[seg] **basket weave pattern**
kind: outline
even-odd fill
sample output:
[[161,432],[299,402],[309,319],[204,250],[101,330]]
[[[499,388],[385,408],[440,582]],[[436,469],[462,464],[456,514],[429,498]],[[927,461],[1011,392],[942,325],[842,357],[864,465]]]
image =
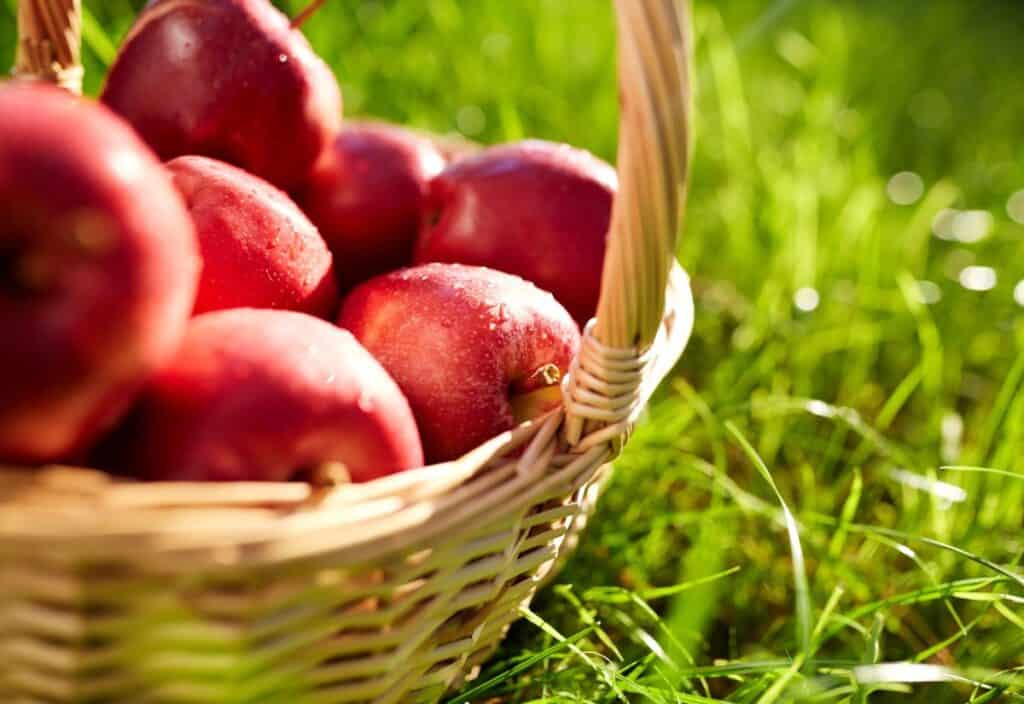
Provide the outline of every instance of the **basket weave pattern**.
[[[618,0],[622,124],[619,155],[620,192],[615,202],[598,317],[585,330],[583,347],[563,385],[564,408],[493,439],[454,462],[418,469],[359,485],[318,488],[303,484],[138,484],[75,468],[0,471],[0,702],[310,702],[434,702],[475,673],[560,559],[565,559],[592,509],[609,462],[619,453],[648,398],[682,353],[694,319],[688,281],[672,257],[681,214],[690,144],[689,34],[683,0]],[[21,47],[47,47],[46,52],[24,50],[16,70],[66,84],[78,65],[78,0],[20,0]]]

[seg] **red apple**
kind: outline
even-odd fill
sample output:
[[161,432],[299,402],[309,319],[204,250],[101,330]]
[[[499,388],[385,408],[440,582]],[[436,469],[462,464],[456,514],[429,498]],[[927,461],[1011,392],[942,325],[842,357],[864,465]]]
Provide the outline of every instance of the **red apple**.
[[383,275],[358,286],[344,302],[339,320],[390,372],[408,399],[419,426],[427,461],[438,462],[456,458],[484,441],[560,404],[560,382],[580,344],[578,327],[562,306],[548,293],[515,276],[485,268],[448,264],[428,264]]
[[327,65],[315,55],[304,36],[267,0],[156,0],[145,8],[123,44],[107,78],[101,100],[125,117],[164,160],[189,153],[210,156],[238,165],[289,191],[303,182],[316,159],[341,125],[341,98],[337,82]]
[[300,313],[280,310],[236,309],[205,313],[193,319],[177,355],[155,378],[121,429],[105,445],[114,469],[151,479],[189,481],[288,481],[327,463],[343,463],[353,481],[363,481],[422,465],[423,457],[417,430],[407,402],[389,375],[350,334],[325,321]]
[[444,168],[444,159],[431,140],[398,127],[379,123],[348,124],[320,159],[300,200],[306,212],[317,226],[334,255],[340,282],[345,289],[379,274],[410,264],[428,181]]
[[185,198],[195,224],[201,250],[203,265],[194,313],[227,308],[246,307],[290,309],[322,317],[332,316],[336,309],[338,295],[330,253],[315,227],[287,195],[267,182],[240,169],[206,157],[185,156],[167,163],[176,185]]
[[195,233],[184,203],[163,166],[126,124],[103,107],[42,84],[10,84],[0,88],[0,339],[0,460],[31,463],[71,459],[117,419],[150,373],[170,356],[181,339],[194,299],[199,266]]
[[416,263],[439,261],[485,266],[516,274],[553,293],[581,326],[595,314],[600,288],[607,230],[618,179],[613,168],[585,151],[547,142],[533,140],[486,149],[478,154],[456,161],[432,181],[415,255]]

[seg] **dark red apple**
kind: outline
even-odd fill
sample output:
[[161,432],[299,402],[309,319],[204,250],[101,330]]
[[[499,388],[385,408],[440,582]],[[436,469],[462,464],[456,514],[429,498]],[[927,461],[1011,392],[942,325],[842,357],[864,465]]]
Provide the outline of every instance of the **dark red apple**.
[[290,309],[322,317],[332,316],[336,310],[338,295],[330,253],[315,227],[287,195],[267,182],[231,165],[204,157],[185,156],[167,163],[176,185],[185,198],[195,224],[203,261],[203,266],[194,312],[199,313],[226,308],[249,307]]
[[316,159],[341,125],[341,100],[339,87],[328,66],[316,56],[303,35],[267,0],[157,0],[146,6],[125,40],[108,75],[101,100],[126,118],[163,159],[189,154],[209,156],[233,163],[289,191],[302,184]]
[[581,326],[595,314],[600,288],[606,238],[617,181],[614,169],[587,152],[564,145],[534,140],[494,147],[452,163],[432,181],[415,255],[416,263],[439,261],[485,266],[516,274],[553,293]]
[[0,88],[0,445],[0,460],[28,463],[70,460],[119,417],[150,373],[169,358],[180,341],[194,301],[199,265],[195,235],[186,207],[162,164],[125,123],[105,108],[42,84],[9,84]]
[[191,321],[184,341],[173,360],[156,376],[125,423],[105,445],[114,469],[154,480],[199,481],[289,481],[328,463],[342,463],[353,481],[363,481],[422,465],[423,457],[417,430],[407,402],[390,376],[349,333],[309,315],[288,311],[253,309],[233,309],[202,314]]
[[317,226],[334,255],[340,282],[347,288],[376,275],[411,264],[413,249],[428,181],[444,168],[444,159],[431,140],[398,127],[379,123],[348,124],[317,163],[308,186],[300,200],[306,212]]
[[428,264],[382,275],[357,287],[343,304],[338,323],[354,334],[394,377],[408,399],[419,426],[427,461],[438,462],[456,458],[493,436],[557,406],[561,401],[559,384],[580,344],[578,327],[562,306],[548,293],[515,276],[485,268],[448,264]]

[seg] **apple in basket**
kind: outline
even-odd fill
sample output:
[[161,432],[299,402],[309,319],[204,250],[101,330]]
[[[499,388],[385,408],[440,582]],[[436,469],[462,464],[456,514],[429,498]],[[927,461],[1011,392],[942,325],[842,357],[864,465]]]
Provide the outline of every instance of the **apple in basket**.
[[444,158],[430,139],[399,127],[380,123],[348,124],[319,160],[299,201],[318,228],[334,254],[340,282],[346,288],[377,275],[412,263],[412,254],[428,183],[445,165]]
[[326,464],[343,464],[351,480],[361,482],[424,464],[418,432],[410,408],[395,382],[351,334],[317,318],[293,311],[240,308],[204,313],[191,320],[183,344],[169,364],[157,374],[121,427],[104,442],[96,456],[99,466],[154,480],[212,481],[282,481],[308,477]]
[[415,263],[436,261],[485,266],[516,274],[553,293],[581,326],[595,314],[600,291],[606,238],[617,181],[615,169],[589,153],[569,146],[536,140],[492,147],[452,163],[431,183],[415,254]]
[[203,263],[194,313],[227,308],[246,307],[290,309],[322,317],[334,316],[338,296],[330,252],[314,226],[287,195],[267,182],[231,165],[205,157],[184,156],[167,163],[176,185],[184,196],[196,227]]
[[267,0],[156,0],[146,6],[124,42],[108,76],[100,99],[127,119],[163,159],[194,153],[234,163],[288,191],[300,185],[341,124],[341,94],[330,68],[316,56],[303,35]]
[[182,336],[193,304],[199,268],[196,238],[188,212],[162,164],[123,121],[104,107],[43,84],[20,83],[0,87],[0,331],[0,460],[27,463],[73,460],[125,410],[149,374],[172,355]]
[[350,330],[393,376],[409,401],[419,426],[427,461],[438,462],[455,458],[494,436],[561,404],[560,382],[578,348],[581,336],[573,319],[551,295],[520,278],[491,269],[453,264],[428,264],[386,274],[359,285],[343,302],[338,324]]

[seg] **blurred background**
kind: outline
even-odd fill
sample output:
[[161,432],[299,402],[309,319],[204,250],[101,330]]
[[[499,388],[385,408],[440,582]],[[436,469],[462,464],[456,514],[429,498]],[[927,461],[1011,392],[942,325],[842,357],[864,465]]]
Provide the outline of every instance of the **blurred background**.
[[[837,701],[1014,701],[1024,697],[1018,670],[1024,665],[1024,468],[1024,33],[1024,4],[1016,0],[696,1],[698,145],[680,259],[693,276],[699,318],[690,348],[624,456],[580,551],[483,674],[484,683],[452,701]],[[534,137],[570,142],[614,160],[617,116],[613,19],[609,0],[329,0],[304,31],[340,78],[348,115],[371,116],[490,143]],[[86,0],[86,92],[95,95],[141,0]],[[15,0],[0,0],[0,56],[13,57]],[[277,3],[293,15],[305,2]]]

